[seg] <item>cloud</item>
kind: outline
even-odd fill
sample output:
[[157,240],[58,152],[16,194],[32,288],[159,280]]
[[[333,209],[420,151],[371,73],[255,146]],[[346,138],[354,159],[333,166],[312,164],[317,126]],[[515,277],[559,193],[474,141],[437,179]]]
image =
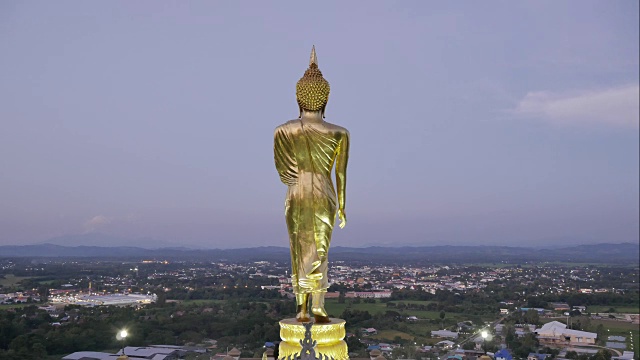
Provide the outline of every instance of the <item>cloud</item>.
[[103,215],[97,215],[92,218],[86,222],[85,222],[84,226],[85,228],[85,232],[92,232],[97,230],[107,225],[113,221],[109,218]]
[[586,91],[570,93],[557,93],[546,91],[530,92],[520,101],[512,112],[523,117],[537,118],[561,125],[577,125],[602,124],[621,127],[638,128],[640,120],[640,86],[636,84],[628,85],[594,91]]

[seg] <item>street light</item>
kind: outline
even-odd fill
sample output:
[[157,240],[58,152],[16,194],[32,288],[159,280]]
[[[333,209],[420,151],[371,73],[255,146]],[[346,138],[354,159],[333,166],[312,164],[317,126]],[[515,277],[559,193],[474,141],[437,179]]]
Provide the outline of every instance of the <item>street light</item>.
[[481,335],[483,339],[483,341],[482,345],[484,353],[486,354],[486,340],[488,336],[488,332],[485,330],[484,329],[481,333]]
[[128,359],[128,358],[125,354],[124,350],[125,344],[125,340],[128,335],[128,333],[126,329],[121,329],[123,330],[118,331],[116,335],[116,339],[122,342],[122,355],[117,359]]

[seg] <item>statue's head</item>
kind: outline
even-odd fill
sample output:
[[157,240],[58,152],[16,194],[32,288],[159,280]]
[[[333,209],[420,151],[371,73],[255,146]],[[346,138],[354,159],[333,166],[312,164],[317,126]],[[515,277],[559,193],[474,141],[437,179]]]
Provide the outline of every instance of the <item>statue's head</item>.
[[330,89],[329,83],[324,79],[322,74],[318,67],[317,59],[315,51],[315,46],[312,49],[309,67],[305,72],[303,76],[298,82],[296,86],[296,97],[302,114],[302,110],[313,111],[321,111],[323,115],[328,100]]

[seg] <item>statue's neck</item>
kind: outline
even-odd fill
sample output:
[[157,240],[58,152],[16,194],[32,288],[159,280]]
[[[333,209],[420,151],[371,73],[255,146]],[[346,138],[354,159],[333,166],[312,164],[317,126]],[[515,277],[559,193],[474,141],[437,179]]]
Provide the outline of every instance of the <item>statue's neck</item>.
[[314,123],[318,123],[323,122],[323,119],[321,111],[314,111],[302,110],[301,116],[300,119],[305,122]]

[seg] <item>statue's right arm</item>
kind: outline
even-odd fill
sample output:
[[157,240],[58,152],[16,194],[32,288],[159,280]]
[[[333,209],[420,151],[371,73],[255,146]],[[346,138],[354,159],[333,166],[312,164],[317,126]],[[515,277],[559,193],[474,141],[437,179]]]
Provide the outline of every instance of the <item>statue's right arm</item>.
[[346,173],[349,154],[349,132],[345,129],[338,148],[336,162],[336,172],[335,170],[338,202],[338,216],[341,220],[340,227],[343,228],[346,224],[346,216],[345,212],[346,198]]
[[282,182],[287,185],[292,185],[296,183],[297,179],[297,164],[295,160],[292,141],[286,130],[281,126],[276,129],[274,135],[274,159],[276,168]]

